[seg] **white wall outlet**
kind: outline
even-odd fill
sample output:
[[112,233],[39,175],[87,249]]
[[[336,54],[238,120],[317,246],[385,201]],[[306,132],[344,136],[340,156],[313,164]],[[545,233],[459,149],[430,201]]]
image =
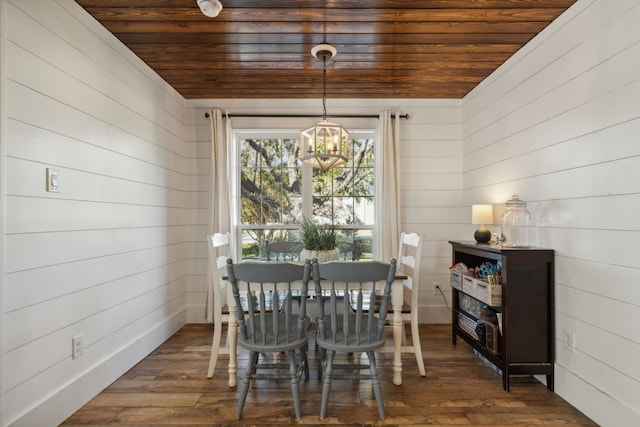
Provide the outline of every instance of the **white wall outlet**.
[[435,296],[439,296],[441,293],[440,282],[433,282],[433,295]]
[[571,352],[575,352],[575,332],[566,330],[567,329],[563,329],[563,345],[565,349]]
[[46,188],[48,192],[60,192],[60,183],[59,170],[51,168],[47,168],[46,171],[47,172],[46,179]]
[[75,359],[83,355],[84,350],[83,343],[84,337],[84,333],[82,333],[72,338],[72,358]]

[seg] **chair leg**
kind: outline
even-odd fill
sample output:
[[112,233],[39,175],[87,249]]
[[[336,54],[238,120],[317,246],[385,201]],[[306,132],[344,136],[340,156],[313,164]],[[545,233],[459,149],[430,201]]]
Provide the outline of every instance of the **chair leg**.
[[369,361],[371,377],[374,394],[376,399],[379,412],[379,417],[383,420],[387,417],[385,412],[381,386],[379,378],[376,364],[375,359],[375,355],[373,351],[369,351],[367,354]]
[[217,358],[220,350],[221,332],[222,326],[219,322],[218,324],[214,324],[213,338],[212,342],[210,360],[207,376],[207,378],[212,378],[214,373],[215,368],[217,363]]
[[417,313],[416,316],[412,316],[411,323],[412,343],[420,375],[424,377],[426,374],[424,365],[424,361],[422,355],[418,326]]
[[309,380],[309,367],[307,355],[307,346],[305,346],[300,349],[301,353],[301,364],[302,370],[304,374],[305,380]]
[[333,366],[335,351],[331,350],[326,350],[326,357],[323,375],[324,376],[322,394],[321,402],[320,419],[324,419],[326,418],[329,396],[331,388]]
[[326,350],[322,348],[319,348],[318,353],[318,362],[317,379],[322,379],[324,370],[326,365]]
[[298,369],[295,360],[295,355],[294,350],[289,350],[288,353],[290,370],[291,390],[292,394],[295,413],[297,419],[302,418],[301,406],[300,397],[299,382]]
[[258,359],[259,353],[255,352],[250,352],[248,365],[243,375],[240,386],[239,393],[236,415],[237,420],[241,418],[249,388],[251,377],[256,371],[256,366]]
[[407,344],[407,336],[405,324],[403,318],[402,329],[401,344],[402,346],[406,346]]

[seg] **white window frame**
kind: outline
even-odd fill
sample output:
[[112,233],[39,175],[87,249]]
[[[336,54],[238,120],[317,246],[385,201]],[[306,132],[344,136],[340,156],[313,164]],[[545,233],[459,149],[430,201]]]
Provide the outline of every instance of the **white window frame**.
[[[278,230],[283,229],[298,229],[297,224],[247,225],[240,223],[241,198],[240,191],[240,140],[247,138],[294,138],[300,140],[300,129],[270,128],[263,126],[259,128],[234,128],[232,133],[231,162],[229,169],[231,174],[232,224],[237,244],[235,258],[239,260],[242,259],[242,246],[241,241],[244,229],[252,229]],[[311,218],[313,201],[312,192],[312,166],[303,163],[302,172],[303,214]],[[351,138],[374,138],[374,151],[376,157],[380,151],[380,145],[377,127],[373,123],[367,128],[352,129],[345,125],[349,130]],[[381,178],[377,160],[374,164],[374,204],[377,203]],[[373,236],[378,219],[374,211],[374,217],[373,224],[359,225],[354,228],[370,230]],[[376,243],[374,235],[372,245],[373,255],[375,260]],[[337,228],[354,229],[348,225]],[[302,152],[308,147],[302,147]]]

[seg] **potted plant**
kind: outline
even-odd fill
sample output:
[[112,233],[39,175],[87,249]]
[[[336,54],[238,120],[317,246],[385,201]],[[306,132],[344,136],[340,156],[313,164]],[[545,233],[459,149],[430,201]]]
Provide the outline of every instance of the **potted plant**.
[[336,228],[333,224],[316,224],[308,218],[304,217],[300,227],[301,231],[301,243],[302,249],[300,255],[301,260],[317,258],[321,261],[337,260],[339,256],[338,246],[341,241]]

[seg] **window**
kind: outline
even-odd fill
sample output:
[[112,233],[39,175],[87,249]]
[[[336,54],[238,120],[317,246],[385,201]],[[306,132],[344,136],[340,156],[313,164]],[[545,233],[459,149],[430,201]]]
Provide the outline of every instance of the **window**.
[[326,171],[316,169],[298,160],[300,153],[299,131],[282,132],[268,131],[236,131],[239,170],[236,175],[239,207],[238,221],[242,245],[241,254],[243,259],[296,259],[300,248],[290,244],[291,252],[272,254],[267,253],[267,243],[277,241],[299,242],[299,224],[304,216],[317,223],[332,223],[340,228],[342,259],[372,259],[372,232],[374,223],[375,177],[374,159],[375,131],[363,131],[351,131],[350,157],[348,163],[340,167]]

